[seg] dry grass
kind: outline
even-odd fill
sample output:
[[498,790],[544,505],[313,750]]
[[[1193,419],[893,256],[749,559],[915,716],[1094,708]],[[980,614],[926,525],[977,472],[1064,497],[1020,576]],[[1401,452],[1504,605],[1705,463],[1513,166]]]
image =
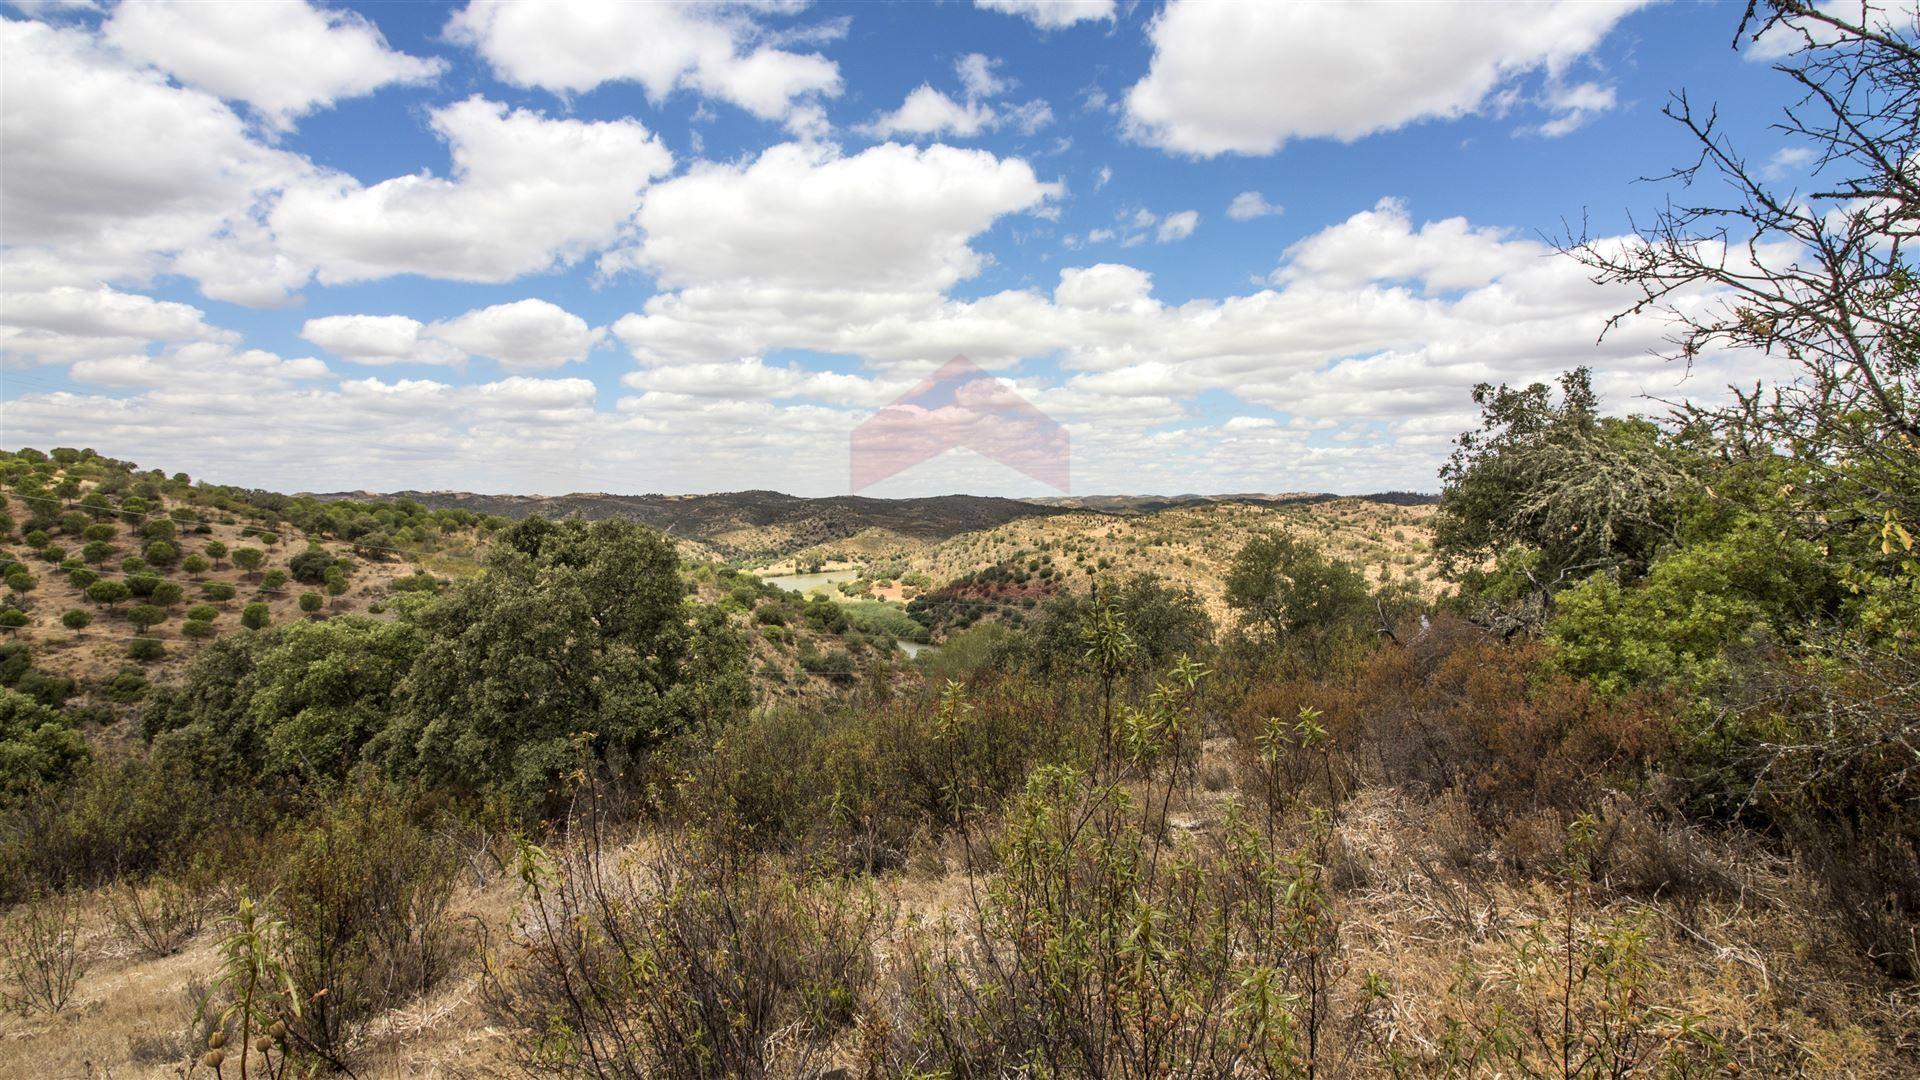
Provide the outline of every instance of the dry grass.
[[[1639,991],[1645,1000],[1698,1015],[1749,1075],[1876,1080],[1914,1076],[1920,1063],[1920,992],[1889,985],[1859,960],[1787,863],[1698,837],[1733,883],[1732,892],[1685,901],[1605,894],[1579,916],[1586,927],[1631,920],[1644,928],[1649,973]],[[1551,880],[1504,870],[1490,858],[1459,867],[1444,810],[1384,787],[1360,791],[1343,811],[1335,876],[1346,970],[1334,999],[1341,1016],[1361,1007],[1363,974],[1377,971],[1389,981],[1384,1020],[1394,1044],[1417,1056],[1440,1045],[1448,1019],[1472,1013],[1476,994],[1462,981],[1463,964],[1472,966],[1477,986],[1500,986],[1513,971],[1516,943],[1538,920],[1555,918],[1563,898]],[[175,956],[149,961],[112,936],[103,904],[96,901],[87,939],[97,958],[71,1009],[58,1017],[0,1018],[0,1077],[175,1077],[185,1057],[165,1058],[168,1048],[184,1051],[193,1005],[185,988],[213,973],[215,928]],[[471,959],[428,995],[377,1019],[353,1056],[356,1073],[367,1080],[477,1077],[497,1072],[508,1035],[487,1025]],[[899,920],[879,948],[883,964],[913,919],[967,918],[975,897],[950,839],[880,883]],[[460,916],[500,940],[515,919],[515,883],[497,876],[481,887],[466,886],[456,905]],[[1203,843],[1217,831],[1228,790],[1210,790],[1204,779],[1173,805],[1168,822],[1181,843]],[[1206,745],[1197,774],[1228,761],[1231,748],[1217,738]]]

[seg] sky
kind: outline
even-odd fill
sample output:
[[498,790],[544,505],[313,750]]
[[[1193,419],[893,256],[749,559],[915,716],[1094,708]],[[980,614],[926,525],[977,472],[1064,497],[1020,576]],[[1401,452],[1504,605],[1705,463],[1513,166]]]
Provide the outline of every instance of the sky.
[[1555,252],[1554,240],[1581,230],[1611,244],[1671,197],[1712,197],[1648,180],[1690,160],[1686,134],[1660,112],[1675,91],[1714,104],[1743,152],[1783,185],[1804,184],[1811,157],[1770,129],[1791,88],[1772,68],[1780,42],[1734,43],[1740,4],[1634,2],[1397,4],[953,0],[943,3],[0,4],[0,446],[76,446],[217,482],[285,490],[686,493],[762,488],[822,496],[852,489],[854,432],[958,355],[1065,432],[1071,469],[1021,469],[1005,432],[973,439],[860,489],[868,495],[1000,494],[1131,493],[1433,490],[1454,436],[1474,423],[1476,383],[1530,383],[1587,364],[1611,409],[1647,412],[1773,373],[1764,357],[1708,356],[1685,368],[1659,356],[1667,328],[1650,318],[1600,331],[1632,298]]

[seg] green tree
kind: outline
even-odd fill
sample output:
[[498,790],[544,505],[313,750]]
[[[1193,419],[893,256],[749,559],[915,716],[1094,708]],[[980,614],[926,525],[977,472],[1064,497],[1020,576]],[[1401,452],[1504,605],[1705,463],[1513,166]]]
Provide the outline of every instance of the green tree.
[[301,593],[298,599],[298,605],[301,611],[311,614],[319,611],[325,602],[318,593],[310,592]]
[[231,554],[233,562],[250,576],[256,574],[265,561],[265,552],[257,548],[249,547],[240,547],[234,549]]
[[168,615],[164,608],[149,603],[135,604],[129,609],[126,616],[138,632],[144,634],[149,629],[166,620]]
[[91,612],[80,608],[76,608],[65,611],[61,618],[62,625],[68,629],[77,631],[86,628],[91,622],[93,617]]
[[76,772],[89,758],[86,742],[65,714],[12,689],[0,689],[0,804],[10,804],[47,786],[58,784]]
[[87,586],[86,593],[88,598],[111,609],[116,605],[124,601],[131,595],[131,591],[123,582],[113,579],[104,579]]
[[250,630],[259,630],[267,626],[270,620],[270,610],[267,604],[256,601],[246,605],[241,614],[241,622],[244,627]]
[[1316,544],[1285,531],[1272,531],[1251,538],[1235,556],[1226,580],[1226,600],[1248,626],[1273,643],[1284,646],[1299,642],[1315,650],[1318,644],[1356,626],[1367,614],[1370,593],[1364,576],[1343,560],[1326,557]]
[[393,767],[456,790],[504,788],[530,806],[554,797],[559,776],[577,766],[581,749],[642,753],[668,736],[735,714],[746,702],[743,647],[717,612],[688,605],[673,546],[657,532],[630,522],[529,519],[504,530],[490,546],[486,574],[438,597],[417,616],[428,641],[399,695],[402,705],[389,745]]
[[1654,424],[1639,418],[1602,417],[1585,368],[1563,375],[1559,402],[1541,382],[1519,390],[1482,384],[1472,394],[1482,413],[1480,429],[1462,434],[1442,472],[1443,496],[1435,522],[1435,547],[1451,568],[1481,562],[1517,548],[1539,553],[1540,571],[1567,582],[1598,569],[1641,570],[1661,543],[1673,538],[1679,522],[1677,498],[1688,481]]
[[316,546],[307,549],[289,559],[288,568],[294,580],[307,584],[321,584],[325,582],[327,570],[334,565],[334,557],[322,548]]

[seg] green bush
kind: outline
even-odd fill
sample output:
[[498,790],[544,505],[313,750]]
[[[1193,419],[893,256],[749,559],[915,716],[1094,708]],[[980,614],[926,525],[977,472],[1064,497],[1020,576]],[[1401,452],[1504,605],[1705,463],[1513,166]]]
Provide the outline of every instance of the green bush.
[[92,613],[84,609],[75,608],[65,611],[61,618],[62,625],[69,630],[80,630],[86,628],[92,621]]
[[1558,646],[1557,665],[1610,691],[1634,686],[1672,684],[1695,689],[1722,672],[1727,651],[1795,641],[1818,619],[1837,610],[1841,593],[1818,549],[1810,542],[1792,539],[1751,519],[1721,537],[1697,543],[1656,560],[1642,580],[1626,586],[1610,575],[1596,575],[1559,595],[1547,636]]
[[0,806],[10,804],[46,785],[60,784],[87,761],[89,753],[85,740],[63,713],[13,689],[0,687]]

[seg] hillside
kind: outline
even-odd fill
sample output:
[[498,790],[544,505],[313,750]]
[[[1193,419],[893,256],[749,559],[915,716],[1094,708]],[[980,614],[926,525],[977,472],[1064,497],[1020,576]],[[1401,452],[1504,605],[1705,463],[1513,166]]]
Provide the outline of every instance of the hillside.
[[1064,510],[1014,499],[960,495],[902,499],[883,499],[854,496],[807,498],[770,491],[750,491],[697,495],[575,493],[561,496],[484,495],[475,493],[402,491],[391,493],[331,493],[312,496],[319,500],[411,501],[433,509],[454,509],[515,519],[535,515],[554,517],[581,516],[590,520],[629,519],[702,542],[724,558],[775,558],[804,548],[847,540],[875,528],[918,541],[935,541],[1028,518],[1050,516]]

